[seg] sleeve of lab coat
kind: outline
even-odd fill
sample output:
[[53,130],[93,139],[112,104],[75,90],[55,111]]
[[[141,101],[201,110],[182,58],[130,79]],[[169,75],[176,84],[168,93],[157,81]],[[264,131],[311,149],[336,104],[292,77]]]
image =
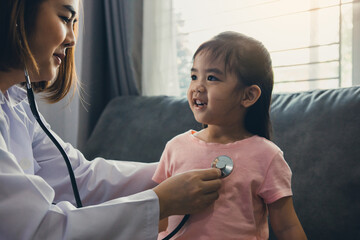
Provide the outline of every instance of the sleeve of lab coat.
[[[97,204],[120,197],[131,195],[154,187],[156,184],[152,179],[158,163],[147,163],[107,160],[99,157],[91,161],[86,160],[82,153],[71,146],[71,144],[63,142],[61,138],[55,133],[51,131],[50,126],[43,120],[54,136],[58,141],[65,151],[71,163],[76,179],[82,201],[84,206]],[[61,201],[65,200],[75,204],[74,194],[71,185],[69,174],[64,160],[59,151],[38,124],[35,124],[33,134],[33,154],[35,159],[40,167],[36,174],[42,177],[55,191],[55,202]]]
[[81,153],[62,141],[56,136],[60,143],[65,149],[73,166],[84,207],[79,209],[74,206],[73,194],[68,174],[62,158],[58,151],[40,131],[34,131],[33,148],[33,155],[40,167],[35,175],[25,174],[12,154],[0,147],[1,166],[0,171],[0,239],[157,239],[159,212],[159,205],[157,197],[153,190],[145,190],[154,186],[151,177],[157,165],[126,162],[105,161],[99,158],[89,163]]

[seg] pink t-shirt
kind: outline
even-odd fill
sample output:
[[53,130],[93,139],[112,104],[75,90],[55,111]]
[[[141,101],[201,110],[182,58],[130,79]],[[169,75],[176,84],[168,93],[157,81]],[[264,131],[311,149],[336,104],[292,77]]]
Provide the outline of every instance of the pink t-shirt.
[[[157,169],[152,179],[159,183],[173,175],[193,169],[203,169],[211,167],[212,160],[221,155],[226,155],[233,159],[234,165],[233,171],[228,177],[224,178],[220,192],[220,196],[213,206],[198,214],[191,215],[188,221],[183,227],[172,239],[245,239],[268,239],[269,232],[267,218],[268,213],[266,205],[286,196],[292,196],[291,183],[291,171],[283,156],[282,151],[273,143],[264,138],[255,136],[229,144],[207,143],[194,136],[195,131],[191,130],[173,138],[166,146]],[[159,234],[158,239],[162,239],[172,231],[181,221],[184,216],[170,216],[167,230]]]

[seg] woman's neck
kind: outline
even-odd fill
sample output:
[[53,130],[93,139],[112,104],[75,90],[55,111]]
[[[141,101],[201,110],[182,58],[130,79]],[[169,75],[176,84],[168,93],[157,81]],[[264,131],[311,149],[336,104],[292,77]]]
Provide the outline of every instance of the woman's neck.
[[13,69],[11,69],[11,70],[7,72],[4,71],[0,71],[0,90],[4,93],[12,86],[14,85],[25,81],[24,74],[23,70]]

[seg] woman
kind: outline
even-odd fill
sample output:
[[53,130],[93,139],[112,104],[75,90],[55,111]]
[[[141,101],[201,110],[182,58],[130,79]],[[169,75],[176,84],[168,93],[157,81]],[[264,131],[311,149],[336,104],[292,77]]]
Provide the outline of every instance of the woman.
[[127,162],[109,161],[99,158],[88,162],[81,153],[55,135],[57,139],[68,155],[76,178],[83,207],[76,208],[70,181],[65,163],[59,151],[42,130],[31,113],[24,87],[24,69],[28,70],[33,90],[46,92],[50,102],[60,101],[76,84],[74,61],[75,32],[79,6],[79,0],[39,0],[35,1],[17,0],[3,0],[0,4],[0,36],[0,103],[1,107],[0,116],[0,239],[157,239],[158,220],[173,215],[199,212],[214,202],[218,197],[220,171],[215,169],[188,172],[171,178],[157,186],[150,180],[157,165]]

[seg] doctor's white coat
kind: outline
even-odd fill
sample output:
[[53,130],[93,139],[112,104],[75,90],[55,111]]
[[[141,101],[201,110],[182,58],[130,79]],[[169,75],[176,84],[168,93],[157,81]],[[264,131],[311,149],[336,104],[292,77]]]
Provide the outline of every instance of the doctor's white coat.
[[64,160],[55,146],[42,130],[33,117],[28,104],[25,90],[17,86],[12,86],[4,95],[0,90],[0,239],[120,239],[124,240],[131,239],[157,239],[159,212],[159,204],[157,196],[151,188],[155,185],[151,180],[157,164],[146,164],[129,162],[111,161],[98,158],[89,163],[80,152],[54,134],[67,153],[73,167],[80,194],[84,207],[79,209],[74,206],[75,202],[70,180]]

